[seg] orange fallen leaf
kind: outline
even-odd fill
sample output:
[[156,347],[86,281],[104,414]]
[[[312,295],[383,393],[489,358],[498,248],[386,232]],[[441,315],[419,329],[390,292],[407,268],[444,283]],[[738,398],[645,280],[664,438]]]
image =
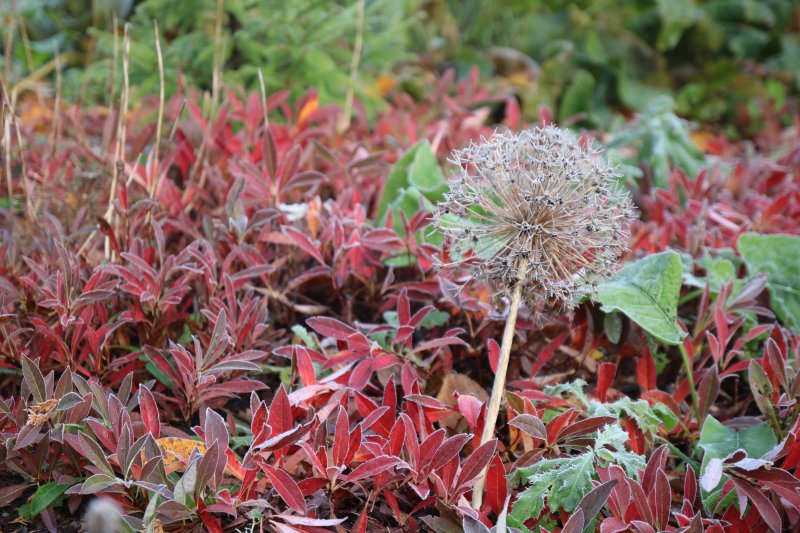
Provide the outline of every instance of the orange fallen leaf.
[[[167,474],[178,471],[184,471],[193,450],[196,448],[201,455],[206,453],[207,449],[205,444],[201,441],[190,439],[171,437],[165,437],[156,440],[162,452],[164,464]],[[244,471],[238,458],[232,450],[227,449],[227,463],[225,472],[241,480],[244,478]]]
[[305,102],[298,115],[297,124],[297,129],[302,129],[305,123],[308,119],[318,108],[318,99],[317,95],[313,95]]

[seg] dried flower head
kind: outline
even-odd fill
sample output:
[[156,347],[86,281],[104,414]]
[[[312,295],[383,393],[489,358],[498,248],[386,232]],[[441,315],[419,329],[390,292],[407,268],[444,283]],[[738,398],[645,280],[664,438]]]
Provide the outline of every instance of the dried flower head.
[[522,296],[536,317],[548,309],[561,310],[574,307],[580,296],[591,292],[596,284],[613,273],[616,262],[625,251],[629,236],[628,226],[634,212],[629,195],[617,182],[614,167],[598,156],[598,151],[582,144],[573,133],[554,126],[548,126],[518,133],[499,133],[454,153],[453,162],[461,166],[461,171],[450,181],[450,189],[435,216],[435,223],[450,244],[454,265],[471,266],[475,277],[485,280],[499,292],[509,292],[520,282]]

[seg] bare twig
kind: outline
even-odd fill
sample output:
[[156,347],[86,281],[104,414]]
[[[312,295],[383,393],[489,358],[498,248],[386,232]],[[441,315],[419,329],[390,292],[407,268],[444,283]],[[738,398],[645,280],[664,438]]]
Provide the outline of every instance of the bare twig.
[[[129,26],[127,23],[124,28],[122,61],[123,69],[123,82],[122,93],[120,99],[119,117],[117,131],[116,144],[112,169],[112,181],[109,196],[107,209],[104,217],[113,229],[114,213],[114,201],[119,177],[120,167],[124,165],[125,151],[125,117],[128,109],[129,89],[129,61],[130,49]],[[104,247],[104,255],[106,260],[111,259],[110,240],[106,235]]]
[[13,191],[13,185],[11,175],[11,160],[10,156],[11,146],[11,140],[10,127],[12,111],[8,96],[4,90],[4,100],[2,104],[2,123],[3,127],[2,142],[0,145],[2,148],[9,206],[9,210],[13,211],[14,202]]
[[[212,92],[208,115],[203,135],[203,140],[196,161],[191,170],[188,178],[190,179],[199,173],[198,186],[201,190],[205,185],[206,179],[205,165],[204,165],[207,154],[207,149],[212,121],[216,113],[220,96],[220,92],[222,75],[222,58],[226,42],[222,37],[222,28],[223,0],[218,0],[217,5],[214,40],[215,44],[214,48],[212,82]],[[183,211],[187,213],[192,209],[191,203],[187,203]],[[184,193],[184,200],[188,200],[189,196],[189,189],[187,185],[187,189]]]
[[267,98],[266,87],[263,75],[262,69],[260,67],[258,70],[258,74],[260,90],[262,102],[262,109],[264,124],[264,129],[266,132],[269,128],[269,121],[267,103]]
[[13,38],[15,31],[16,15],[16,4],[15,0],[9,0],[7,18],[10,19],[3,22],[5,34],[4,53],[5,56],[3,78],[4,82],[7,86],[10,86],[10,78],[13,53],[12,49],[13,43]]
[[350,72],[351,84],[347,89],[344,109],[337,122],[337,128],[339,132],[345,132],[349,127],[351,122],[351,118],[354,99],[354,87],[357,77],[363,43],[363,39],[365,20],[365,0],[359,0],[357,8],[357,27]]
[[60,115],[62,84],[62,75],[61,77],[62,66],[59,49],[56,41],[53,39],[54,52],[56,63],[56,88],[52,123],[51,128],[51,133],[47,143],[49,147],[47,151],[52,159],[54,155],[57,141],[60,131]]
[[165,88],[163,59],[160,44],[160,39],[157,21],[153,19],[155,39],[155,44],[158,62],[160,87],[159,96],[159,106],[156,130],[156,138],[153,152],[152,181],[148,192],[151,199],[154,198],[158,185],[160,176],[159,161],[159,150],[161,142],[161,135],[165,103]]

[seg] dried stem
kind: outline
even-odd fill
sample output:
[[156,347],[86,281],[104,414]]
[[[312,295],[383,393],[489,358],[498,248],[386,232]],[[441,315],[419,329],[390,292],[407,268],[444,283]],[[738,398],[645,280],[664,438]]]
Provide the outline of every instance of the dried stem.
[[[119,117],[117,130],[116,143],[112,168],[112,179],[105,219],[113,229],[114,212],[113,203],[116,196],[116,191],[119,178],[119,168],[124,161],[125,153],[125,117],[128,108],[129,88],[129,63],[130,49],[129,26],[127,23],[124,28],[122,61],[123,69],[123,84],[120,102]],[[104,243],[104,255],[106,260],[111,259],[110,240],[106,235]]]
[[357,27],[350,72],[351,84],[347,89],[344,109],[338,121],[337,128],[339,132],[345,132],[350,126],[354,97],[354,86],[358,72],[363,44],[364,25],[365,13],[365,0],[359,0],[357,8]]
[[52,160],[54,157],[57,141],[60,136],[61,127],[60,126],[60,115],[62,88],[62,65],[59,48],[57,42],[53,39],[54,54],[56,65],[56,88],[54,104],[53,117],[50,136],[48,140],[49,149],[47,151]]
[[25,159],[25,153],[23,148],[23,144],[19,126],[19,122],[14,111],[15,107],[13,104],[11,110],[19,154],[25,199],[27,218],[34,223],[38,222],[38,217],[32,197],[33,193],[33,186],[29,183]]
[[[192,179],[199,171],[198,188],[202,189],[205,185],[207,177],[205,167],[205,162],[207,155],[207,146],[209,142],[210,132],[219,101],[222,77],[222,62],[226,41],[222,35],[223,0],[218,0],[217,5],[214,35],[214,51],[212,71],[212,86],[211,101],[209,106],[207,119],[203,134],[203,139],[195,163],[191,169],[188,179]],[[188,213],[192,208],[190,191],[188,186],[183,196],[183,201],[187,202],[183,212]]]
[[[519,309],[522,299],[523,282],[519,281],[514,287],[512,292],[498,360],[494,383],[489,403],[487,409],[485,421],[480,443],[482,445],[494,438],[496,424],[499,412],[501,401],[505,391],[506,377]],[[483,492],[487,467],[478,477],[473,489],[472,504],[474,509],[479,510],[482,504]],[[518,272],[524,272],[527,268],[527,264],[523,261],[518,266]]]
[[3,21],[5,35],[4,52],[5,56],[3,78],[4,82],[7,86],[11,86],[10,77],[13,53],[12,46],[16,20],[16,4],[15,0],[9,0],[8,7],[7,19]]
[[695,415],[699,423],[701,423],[699,407],[695,386],[692,361],[682,341],[678,345],[683,361],[685,372],[686,372],[692,405]]
[[267,98],[266,87],[263,75],[261,68],[259,68],[258,71],[259,84],[262,102],[262,109],[264,124],[264,131],[269,130],[269,122],[267,102]]
[[153,19],[155,39],[155,46],[158,60],[160,88],[159,95],[159,106],[156,130],[156,137],[153,155],[153,161],[150,188],[148,192],[151,199],[153,199],[157,190],[160,176],[159,161],[159,150],[161,142],[161,135],[165,103],[165,91],[164,70],[162,53],[160,45],[160,39],[157,21]]
[[13,211],[14,206],[13,187],[11,175],[11,159],[10,155],[11,147],[11,139],[10,126],[13,111],[7,95],[4,94],[5,98],[2,104],[3,111],[2,116],[3,133],[2,134],[2,150],[5,167],[9,211]]

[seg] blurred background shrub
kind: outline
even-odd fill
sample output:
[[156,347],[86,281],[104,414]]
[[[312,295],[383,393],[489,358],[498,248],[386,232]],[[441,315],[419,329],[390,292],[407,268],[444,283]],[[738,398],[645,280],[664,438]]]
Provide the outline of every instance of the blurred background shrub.
[[323,102],[341,102],[349,87],[370,113],[379,108],[386,93],[396,88],[415,95],[431,76],[453,66],[461,77],[476,63],[498,91],[515,93],[527,119],[535,119],[542,105],[549,107],[560,121],[580,122],[584,126],[610,128],[618,112],[647,111],[654,98],[669,94],[679,115],[701,123],[729,124],[729,136],[747,135],[765,113],[780,113],[784,106],[794,104],[800,87],[800,7],[795,0],[370,0],[364,1],[363,44],[356,76],[350,75],[354,47],[361,23],[358,0],[142,0],[6,0],[2,45],[7,46],[7,28],[21,26],[23,39],[11,40],[11,54],[3,53],[12,80],[51,80],[55,72],[54,49],[62,53],[64,97],[91,102],[107,100],[114,55],[114,24],[131,23],[131,82],[139,96],[158,91],[158,74],[153,35],[153,19],[159,20],[168,94],[176,89],[180,73],[188,84],[210,90],[216,55],[225,82],[255,88],[261,68],[269,91],[288,88],[296,95],[314,86]]

